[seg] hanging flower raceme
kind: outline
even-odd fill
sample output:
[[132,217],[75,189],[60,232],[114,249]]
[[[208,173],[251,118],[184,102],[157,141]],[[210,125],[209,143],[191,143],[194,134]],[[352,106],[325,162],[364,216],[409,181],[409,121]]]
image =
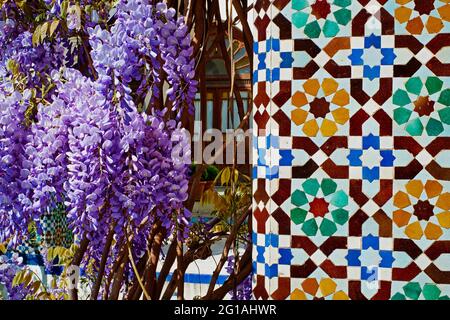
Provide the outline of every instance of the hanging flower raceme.
[[18,9],[13,1],[8,1],[0,10],[0,48],[0,79],[4,79],[19,73],[26,77],[28,87],[41,87],[45,75],[62,66],[64,62],[64,47],[60,41],[42,43],[38,45],[33,45],[33,31],[31,26],[27,26],[22,23],[24,19],[23,15]]
[[0,290],[0,297],[4,299],[6,297],[2,297],[2,293],[6,291],[7,296],[11,300],[21,300],[25,298],[28,293],[28,291],[23,284],[17,286],[13,286],[13,281],[17,273],[22,267],[23,260],[16,252],[9,257],[5,255],[1,255],[0,251]]
[[30,132],[29,128],[25,125],[25,112],[29,105],[29,101],[32,93],[28,90],[22,94],[16,91],[11,83],[7,82],[3,82],[0,86],[0,243],[6,241],[17,242],[24,233],[26,232],[30,216],[23,211],[23,204],[27,204],[28,199],[26,195],[29,189],[27,179],[31,165],[27,159],[24,146],[27,143]]
[[[157,117],[139,113],[133,104],[126,113],[116,104],[107,99],[103,94],[103,86],[82,76],[80,72],[68,69],[58,83],[57,94],[49,106],[41,107],[37,122],[32,126],[32,140],[26,149],[29,158],[33,165],[28,182],[34,190],[29,210],[41,210],[41,215],[58,203],[65,201],[69,211],[68,218],[73,227],[73,231],[81,237],[85,235],[94,245],[92,255],[100,254],[111,226],[115,226],[116,241],[120,243],[125,241],[125,231],[138,234],[144,229],[149,227],[158,219],[169,232],[176,226],[174,214],[181,211],[181,220],[186,224],[187,220],[182,218],[184,214],[183,203],[187,198],[188,182],[188,162],[190,158],[190,145],[185,132],[175,121],[165,122]],[[136,244],[136,248],[145,247],[144,244]]]
[[129,91],[126,87],[134,87],[138,96],[144,97],[147,92],[151,92],[150,105],[159,105],[162,99],[164,78],[170,86],[167,95],[178,120],[186,106],[191,113],[193,109],[193,102],[197,89],[197,81],[193,80],[195,75],[195,61],[192,56],[193,50],[187,28],[182,17],[176,19],[176,13],[174,9],[168,9],[165,3],[151,5],[148,1],[130,0],[121,2],[118,6],[116,20],[110,31],[102,29],[99,25],[90,30],[93,61],[101,79],[108,84],[113,85],[123,96],[124,105],[129,106]]
[[[78,11],[70,12],[65,22],[69,24],[67,33],[88,35],[92,51],[87,47],[82,52],[92,65],[80,67],[79,51],[59,50],[54,44],[69,42],[58,30],[50,41],[37,44],[32,42],[33,25],[23,28],[15,19],[0,21],[0,43],[7,47],[0,54],[0,192],[0,242],[8,240],[15,244],[25,236],[30,222],[38,223],[60,206],[67,208],[67,221],[77,241],[85,238],[89,240],[84,266],[92,262],[97,266],[110,234],[114,236],[108,260],[110,266],[127,245],[131,245],[133,256],[140,258],[148,248],[149,234],[156,223],[162,226],[166,235],[176,234],[181,239],[187,238],[190,214],[182,204],[187,200],[190,156],[190,141],[179,120],[184,110],[192,110],[197,84],[193,79],[195,68],[188,30],[181,18],[177,19],[175,12],[164,4],[150,5],[149,1],[125,0],[118,4],[111,20],[105,19],[102,11],[101,26],[92,21],[87,32],[84,17],[79,22]],[[52,19],[62,18],[62,9],[57,1],[45,1],[48,10],[46,17]],[[9,82],[14,76],[11,60],[25,81],[18,86]],[[51,89],[44,96],[37,93],[42,75]],[[34,112],[32,119],[26,115],[32,105]],[[150,105],[146,113],[141,113],[143,105]],[[106,21],[112,21],[112,26],[108,27]]]

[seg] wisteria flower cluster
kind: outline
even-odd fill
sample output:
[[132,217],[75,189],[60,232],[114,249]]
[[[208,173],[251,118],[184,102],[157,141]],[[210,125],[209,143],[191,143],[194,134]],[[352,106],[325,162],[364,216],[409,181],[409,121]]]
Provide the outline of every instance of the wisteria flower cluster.
[[37,122],[32,127],[31,141],[26,148],[27,157],[32,163],[32,168],[27,181],[33,190],[33,194],[27,210],[35,211],[41,208],[50,208],[56,203],[65,202],[69,210],[68,219],[72,222],[75,234],[85,234],[100,251],[111,226],[115,226],[116,242],[125,241],[125,231],[139,235],[141,231],[154,223],[157,218],[170,232],[175,224],[173,220],[174,214],[178,212],[184,215],[183,202],[187,199],[188,179],[187,164],[190,158],[190,145],[184,130],[174,121],[165,122],[158,117],[139,113],[134,106],[126,112],[103,95],[101,85],[81,75],[78,71],[69,68],[58,82],[58,94],[51,105],[41,108]]
[[134,87],[138,96],[144,97],[146,92],[151,92],[150,105],[159,106],[163,115],[166,110],[160,105],[164,103],[162,98],[163,90],[163,84],[162,80],[164,76],[169,86],[167,97],[178,120],[186,106],[193,112],[193,102],[197,88],[197,83],[195,79],[195,61],[192,57],[193,52],[187,27],[183,17],[175,19],[176,13],[174,9],[168,8],[165,3],[159,3],[154,6],[145,1],[133,0],[121,3],[118,7],[118,13],[114,24],[109,31],[99,26],[89,29],[93,60],[102,82],[115,88],[121,95],[121,101],[127,107],[130,103],[131,98],[129,88]]
[[[230,291],[229,294],[232,300],[244,301],[245,300],[251,300],[252,298],[252,275],[248,275],[242,283],[237,286],[235,290]],[[234,256],[229,256],[227,260],[227,264],[226,269],[227,273],[231,275],[232,274],[234,273],[235,265],[235,260],[236,260]]]
[[[52,38],[41,41],[34,41],[38,27],[31,23],[26,25],[16,19],[22,14],[12,1],[0,8],[0,45],[7,49],[0,51],[0,241],[15,245],[23,240],[32,221],[38,225],[43,216],[51,214],[54,208],[62,204],[67,208],[67,220],[78,242],[85,239],[89,243],[82,267],[93,264],[98,267],[103,251],[108,248],[107,239],[113,234],[108,262],[115,260],[123,250],[124,246],[130,245],[134,256],[139,259],[148,248],[149,235],[155,223],[160,223],[167,235],[175,234],[180,238],[187,237],[190,215],[183,204],[187,199],[190,156],[190,141],[180,122],[181,115],[186,110],[192,111],[197,86],[193,53],[187,28],[182,17],[176,18],[175,11],[162,3],[154,5],[146,0],[121,0],[114,9],[109,25],[104,22],[105,11],[90,10],[89,19],[79,5],[63,12],[63,3],[57,0],[41,2],[48,11],[46,15],[55,27]],[[92,70],[88,72],[78,64],[65,62],[81,60],[75,57],[82,51]],[[68,37],[79,39],[82,44],[79,51],[70,49]],[[42,94],[41,82],[44,76],[50,81],[52,90]],[[36,109],[30,122],[26,114],[32,107]],[[27,80],[18,84],[17,73]],[[17,70],[11,70],[13,64]]]
[[22,268],[23,260],[16,252],[9,257],[6,255],[0,255],[0,296],[7,295],[9,300],[21,300],[25,298],[28,292],[28,291],[23,284],[17,286],[13,286],[13,281],[15,277],[17,272]]
[[29,86],[40,86],[45,74],[51,72],[51,70],[61,67],[64,61],[64,48],[60,42],[51,43],[51,42],[44,43],[37,46],[33,46],[32,37],[33,36],[31,27],[23,24],[24,17],[18,9],[14,1],[7,1],[5,5],[0,9],[0,46],[3,50],[0,50],[0,80],[19,72],[24,75],[27,79]]
[[22,201],[27,199],[28,186],[27,181],[31,166],[26,156],[25,147],[28,141],[30,130],[24,126],[25,118],[25,112],[28,106],[31,95],[30,90],[27,90],[22,93],[16,91],[11,83],[4,82],[0,86],[0,243],[8,239],[16,243],[18,238],[27,227],[31,218],[22,208]]

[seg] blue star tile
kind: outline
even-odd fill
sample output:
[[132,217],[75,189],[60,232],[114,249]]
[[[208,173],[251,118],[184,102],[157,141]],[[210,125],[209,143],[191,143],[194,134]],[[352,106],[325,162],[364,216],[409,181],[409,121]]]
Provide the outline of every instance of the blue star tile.
[[378,268],[374,267],[368,267],[365,266],[361,267],[361,280],[364,280],[372,282],[373,281],[378,280]]
[[377,36],[372,33],[372,34],[364,39],[364,47],[367,49],[373,46],[375,48],[380,49],[381,47],[381,36]]
[[259,62],[258,66],[258,70],[263,70],[267,68],[266,61],[267,54],[265,53],[260,53],[259,55],[258,53],[258,58]]
[[279,235],[275,234],[272,234],[271,232],[270,237],[270,245],[275,248],[278,248],[279,246]]
[[279,249],[280,258],[279,259],[279,264],[286,265],[290,265],[293,258],[293,256],[291,250],[292,249]]
[[281,157],[280,162],[280,166],[292,166],[292,163],[294,158],[292,154],[292,150],[280,150],[279,152]]
[[352,249],[348,250],[348,255],[347,253],[346,260],[348,261],[348,265],[351,266],[361,266],[361,262],[359,259],[361,255],[361,250],[357,250]]
[[379,253],[382,259],[380,263],[380,267],[385,268],[392,268],[395,258],[393,257],[393,253],[394,252],[390,251],[381,250]]
[[382,50],[381,48],[381,52],[383,56],[383,57],[381,61],[381,65],[393,65],[395,60],[397,56],[395,54],[393,49],[391,48],[383,48]]
[[257,233],[256,232],[252,232],[252,243],[255,244],[257,243]]
[[280,79],[280,68],[276,68],[272,69],[272,72],[270,80],[272,82],[281,80]]
[[257,246],[257,262],[260,263],[265,263],[265,260],[264,256],[265,250],[266,248],[261,246]]
[[258,166],[264,166],[268,165],[266,163],[266,150],[264,149],[258,149]]
[[271,71],[270,69],[266,69],[266,81],[269,81],[270,82],[272,77],[271,75]]
[[265,275],[269,278],[271,279],[278,276],[278,265],[276,264],[270,265],[270,267],[267,263],[265,266]]
[[266,139],[267,149],[272,148],[278,149],[280,148],[279,141],[279,137],[271,134],[269,134]]
[[253,84],[255,84],[259,82],[258,75],[258,71],[254,71],[253,74],[253,81],[252,79]]
[[367,236],[363,237],[362,242],[362,246],[363,250],[368,250],[366,249],[372,248],[375,250],[379,250],[379,238],[370,234]]
[[379,150],[380,148],[380,137],[376,136],[372,134],[368,134],[370,135],[363,137],[363,148],[364,150],[368,150],[371,147],[376,150]]
[[291,52],[283,52],[279,54],[281,55],[280,56],[282,60],[282,61],[280,65],[280,68],[291,68],[294,60]]
[[270,180],[278,179],[279,177],[279,168],[278,166],[274,166],[272,167],[268,167],[266,168],[267,172],[266,174],[266,178]]
[[354,49],[353,48],[352,53],[348,58],[351,60],[351,65],[356,66],[360,65],[364,65],[363,57],[364,51],[363,49]]
[[362,156],[363,152],[362,150],[350,150],[350,152],[347,158],[349,160],[350,166],[356,167],[361,166],[362,166],[362,162],[360,158]]
[[267,52],[272,51],[280,52],[280,40],[278,39],[270,38],[267,42]]
[[394,165],[395,157],[392,150],[381,150],[380,153],[383,159],[382,158],[381,165],[383,167],[393,167]]
[[372,81],[373,80],[377,78],[380,78],[380,66],[375,66],[371,67],[366,65],[364,65],[363,72],[363,77],[367,78]]
[[364,180],[369,180],[367,181],[372,182],[380,179],[380,172],[379,167],[375,167],[371,169],[367,167],[363,167],[362,172],[362,176]]
[[255,54],[258,54],[259,52],[259,44],[258,42],[254,42],[253,45],[253,50]]

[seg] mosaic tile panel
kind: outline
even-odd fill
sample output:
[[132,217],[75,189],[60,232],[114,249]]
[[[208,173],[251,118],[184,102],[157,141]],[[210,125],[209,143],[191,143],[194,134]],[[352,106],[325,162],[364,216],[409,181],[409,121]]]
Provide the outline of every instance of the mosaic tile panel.
[[425,300],[450,299],[450,0],[259,0],[255,2],[254,85],[254,126],[255,130],[253,160],[254,214],[253,221],[254,264],[254,294],[257,299],[325,299],[380,300],[398,299]]

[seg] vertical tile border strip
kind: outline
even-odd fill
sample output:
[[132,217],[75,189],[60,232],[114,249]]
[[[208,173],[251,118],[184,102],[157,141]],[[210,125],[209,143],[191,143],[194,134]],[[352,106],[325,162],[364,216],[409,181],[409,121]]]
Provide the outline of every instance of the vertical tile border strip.
[[[253,196],[253,244],[254,294],[257,299],[447,299],[450,294],[450,279],[449,262],[443,260],[450,252],[450,192],[449,161],[439,153],[450,150],[450,68],[447,58],[438,55],[442,49],[450,47],[450,2],[438,0],[411,8],[411,0],[256,0],[254,13],[255,29],[254,89]],[[373,275],[378,286],[374,289],[369,286]],[[404,14],[415,11],[412,16]]]

